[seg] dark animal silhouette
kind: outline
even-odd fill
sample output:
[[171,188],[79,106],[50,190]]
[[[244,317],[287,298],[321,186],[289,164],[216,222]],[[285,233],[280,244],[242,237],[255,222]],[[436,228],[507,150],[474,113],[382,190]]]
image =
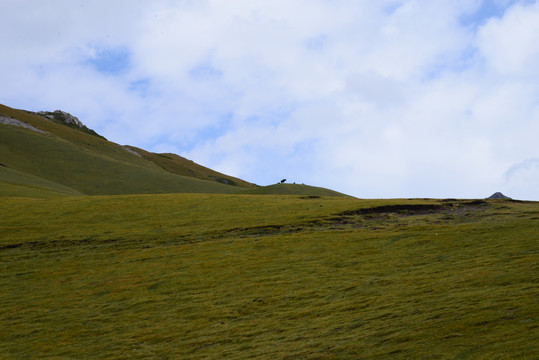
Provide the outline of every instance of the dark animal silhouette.
[[287,181],[285,180],[287,179],[282,179],[280,182],[281,184]]

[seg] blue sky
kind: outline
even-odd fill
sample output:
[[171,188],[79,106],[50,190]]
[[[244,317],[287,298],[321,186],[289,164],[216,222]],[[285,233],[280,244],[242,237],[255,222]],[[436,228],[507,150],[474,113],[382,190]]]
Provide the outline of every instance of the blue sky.
[[36,111],[60,109],[68,111],[109,140],[158,152],[173,152],[215,169],[264,186],[282,180],[326,187],[364,198],[411,197],[485,197],[499,190],[514,198],[539,200],[539,35],[539,5],[536,1],[500,0],[382,0],[378,1],[274,0],[127,1],[5,0],[0,3],[0,12],[6,15],[0,40],[9,53],[2,57],[0,69],[0,104]]
[[[101,74],[108,74],[117,76],[128,71],[131,67],[131,53],[126,49],[110,47],[101,48],[99,47],[93,47],[93,54],[90,56],[85,56],[85,59],[82,63],[83,66],[90,66],[97,72]],[[140,84],[142,80],[140,80],[135,83]]]

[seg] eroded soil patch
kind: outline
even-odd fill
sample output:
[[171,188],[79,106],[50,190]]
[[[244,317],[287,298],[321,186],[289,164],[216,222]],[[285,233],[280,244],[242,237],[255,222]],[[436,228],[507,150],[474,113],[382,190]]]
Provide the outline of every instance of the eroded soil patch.
[[283,225],[272,225],[233,229],[227,232],[226,236],[236,236],[243,237],[276,235],[303,231],[338,230],[365,228],[371,230],[378,230],[406,226],[411,224],[428,223],[437,224],[453,222],[465,222],[472,221],[477,213],[488,208],[488,203],[482,200],[460,201],[452,199],[442,200],[440,204],[406,204],[386,205],[345,211],[330,217],[313,220],[299,224]]

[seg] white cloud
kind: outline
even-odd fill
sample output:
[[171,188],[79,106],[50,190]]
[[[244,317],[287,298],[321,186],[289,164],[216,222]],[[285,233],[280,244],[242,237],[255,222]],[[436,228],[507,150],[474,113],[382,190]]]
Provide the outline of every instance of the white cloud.
[[505,172],[505,181],[504,188],[506,192],[510,197],[528,200],[535,200],[539,199],[539,158],[531,158],[514,165]]
[[[486,15],[486,1],[438,1],[416,0],[358,1],[250,1],[246,0],[73,2],[57,1],[3,1],[0,10],[7,15],[0,40],[12,53],[2,59],[0,82],[11,85],[0,89],[0,103],[33,110],[63,108],[112,140],[153,150],[177,152],[203,164],[263,185],[283,178],[332,188],[361,197],[483,197],[508,185],[504,172],[513,165],[538,156],[535,137],[539,130],[539,44],[538,39],[539,3],[507,1],[496,4],[494,15]],[[116,60],[114,56],[125,56],[118,69],[103,62]],[[537,196],[528,190],[522,196]]]
[[493,18],[480,30],[478,38],[478,46],[485,59],[485,61],[489,67],[503,75],[527,76],[530,75],[539,76],[539,71],[536,64],[539,62],[539,38],[537,35],[539,32],[539,3],[535,3],[530,5],[518,4],[509,9],[502,19]]

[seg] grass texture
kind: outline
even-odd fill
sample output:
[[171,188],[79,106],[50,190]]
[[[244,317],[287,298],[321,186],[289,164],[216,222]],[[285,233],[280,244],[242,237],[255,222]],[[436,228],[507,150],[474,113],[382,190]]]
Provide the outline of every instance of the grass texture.
[[145,195],[68,197],[45,200],[13,198],[0,199],[0,357],[18,359],[468,359],[533,359],[538,357],[538,284],[539,204],[531,202],[446,200],[369,200],[306,196],[180,194],[172,195]]
[[12,169],[0,166],[0,197],[19,197],[42,198],[53,198],[65,196],[82,196],[85,195],[75,190],[57,183],[29,174]]

